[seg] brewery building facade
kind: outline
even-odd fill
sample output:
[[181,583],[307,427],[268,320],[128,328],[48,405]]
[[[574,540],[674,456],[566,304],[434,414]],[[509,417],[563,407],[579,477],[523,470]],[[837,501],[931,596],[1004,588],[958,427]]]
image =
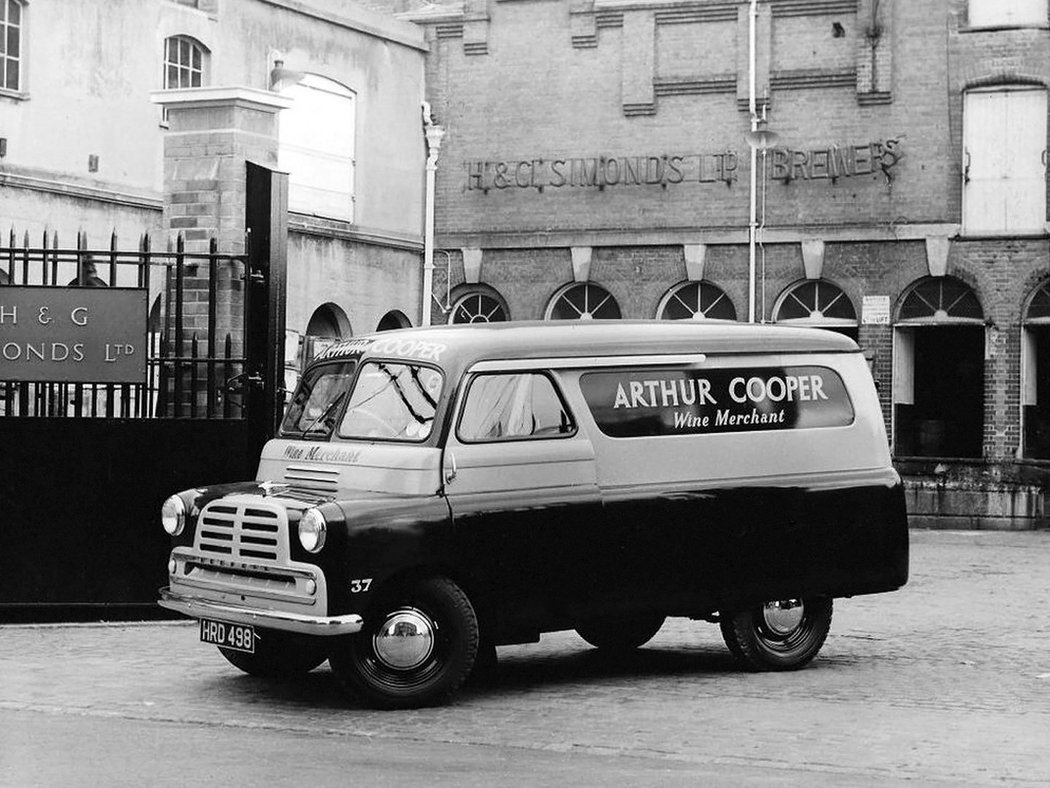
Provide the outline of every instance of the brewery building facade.
[[1050,259],[1047,236],[1047,86],[1050,79],[1050,30],[1046,0],[773,0],[769,2],[686,0],[470,0],[454,4],[396,4],[391,10],[423,27],[428,45],[425,93],[443,134],[436,169],[434,276],[434,321],[621,318],[720,319],[805,325],[846,333],[860,342],[874,372],[896,464],[908,481],[911,512],[918,520],[941,526],[1028,527],[1042,523],[1042,484],[1050,457]]

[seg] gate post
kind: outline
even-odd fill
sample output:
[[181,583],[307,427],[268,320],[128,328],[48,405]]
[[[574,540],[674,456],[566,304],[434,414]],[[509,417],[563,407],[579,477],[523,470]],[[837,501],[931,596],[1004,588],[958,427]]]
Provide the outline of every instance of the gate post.
[[[168,124],[164,140],[164,222],[171,237],[182,236],[188,263],[193,264],[193,254],[206,255],[212,238],[220,254],[245,255],[248,251],[245,239],[248,226],[248,162],[271,167],[277,163],[277,114],[293,102],[269,91],[240,87],[206,87],[152,92],[151,99],[164,107]],[[229,336],[232,356],[246,359],[242,371],[246,380],[258,371],[252,367],[252,331],[243,310],[253,308],[245,302],[252,300],[245,287],[249,272],[235,264],[220,264],[213,260],[209,264],[219,268],[215,277],[195,276],[191,267],[182,284],[183,346],[169,349],[174,357],[187,357],[189,343],[194,335],[204,342],[208,341],[208,317],[203,305],[211,302],[216,335],[211,345],[222,347]],[[249,389],[244,389],[244,415],[251,417],[253,407],[269,408],[265,424],[273,421],[275,386],[270,382],[269,407]],[[169,415],[185,415],[193,410],[186,401],[175,403]],[[259,342],[264,342],[273,326],[255,326]],[[284,291],[282,283],[278,293],[283,323]],[[188,396],[206,400],[206,391],[194,391]],[[277,313],[266,309],[265,320],[278,317]],[[283,350],[283,327],[277,345]],[[172,314],[167,314],[167,326],[172,327]]]

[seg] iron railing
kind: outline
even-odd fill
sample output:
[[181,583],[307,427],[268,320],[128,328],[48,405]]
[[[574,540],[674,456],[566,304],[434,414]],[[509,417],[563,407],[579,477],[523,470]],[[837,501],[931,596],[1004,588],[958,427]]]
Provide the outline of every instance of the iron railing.
[[242,418],[242,393],[245,368],[243,327],[246,255],[219,254],[215,239],[210,240],[207,252],[188,251],[182,235],[167,251],[152,250],[149,235],[142,236],[135,251],[120,250],[116,233],[111,233],[109,249],[88,249],[85,234],[79,234],[75,248],[62,247],[56,234],[43,233],[42,243],[34,247],[27,232],[20,243],[12,229],[7,246],[0,247],[0,284],[39,287],[112,286],[148,289],[150,308],[144,332],[148,342],[145,376],[141,383],[108,383],[5,380],[0,362],[0,417],[191,418]]

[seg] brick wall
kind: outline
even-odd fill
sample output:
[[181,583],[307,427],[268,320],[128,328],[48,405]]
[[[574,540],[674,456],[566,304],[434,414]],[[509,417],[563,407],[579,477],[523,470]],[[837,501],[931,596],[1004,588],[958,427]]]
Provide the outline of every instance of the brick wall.
[[[748,163],[746,95],[746,8],[684,0],[653,8],[595,9],[586,0],[557,2],[479,2],[472,7],[485,26],[475,28],[469,46],[452,21],[428,28],[428,96],[447,131],[438,172],[437,243],[451,251],[451,285],[463,288],[460,247],[482,248],[481,281],[504,297],[515,319],[541,318],[552,294],[573,279],[570,246],[592,247],[588,278],[614,294],[625,317],[654,317],[663,294],[687,277],[683,246],[706,243],[702,277],[726,291],[742,320],[748,312]],[[864,296],[888,296],[893,319],[904,295],[919,279],[939,271],[938,246],[950,238],[944,272],[967,283],[979,297],[987,324],[984,387],[983,457],[992,462],[1010,462],[1020,448],[1021,336],[1024,303],[1050,272],[1050,249],[1045,238],[964,239],[958,233],[962,210],[962,94],[968,88],[1004,82],[1050,84],[1050,55],[1045,30],[970,31],[965,0],[923,2],[858,0],[854,9],[820,1],[760,3],[758,76],[760,108],[767,101],[767,121],[789,158],[835,148],[898,140],[898,161],[836,174],[814,166],[806,177],[774,178],[774,151],[758,159],[758,216],[762,231],[756,257],[758,319],[770,320],[783,291],[806,276],[800,244],[811,239],[825,241],[822,277],[843,288],[860,317]],[[732,155],[731,178],[557,187],[532,175],[558,160],[687,155]],[[860,324],[859,341],[870,357],[888,430],[893,412],[893,327]],[[503,183],[469,181],[479,162],[508,167]],[[521,161],[527,177],[513,181]]]

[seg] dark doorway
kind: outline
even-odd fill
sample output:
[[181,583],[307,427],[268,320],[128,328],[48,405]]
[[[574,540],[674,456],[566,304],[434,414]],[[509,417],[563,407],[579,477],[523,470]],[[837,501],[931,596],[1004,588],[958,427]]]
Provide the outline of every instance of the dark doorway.
[[1035,397],[1034,403],[1025,405],[1024,415],[1025,433],[1024,440],[1025,456],[1036,459],[1050,459],[1050,324],[1027,327],[1027,339],[1034,347],[1034,360],[1026,375],[1034,380]]
[[897,455],[952,457],[980,457],[982,453],[984,382],[983,362],[985,335],[983,326],[978,325],[924,326],[914,330],[914,403],[897,405]]

